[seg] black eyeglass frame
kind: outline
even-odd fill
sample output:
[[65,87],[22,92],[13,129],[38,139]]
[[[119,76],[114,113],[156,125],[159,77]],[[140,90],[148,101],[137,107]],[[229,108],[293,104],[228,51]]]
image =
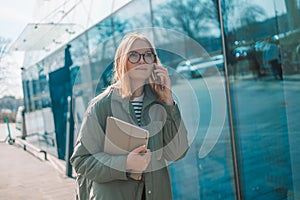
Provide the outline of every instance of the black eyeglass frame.
[[[133,52],[129,52],[128,55],[128,61],[133,64],[135,64],[139,62],[140,62],[142,56],[144,61],[146,64],[152,64],[156,62],[156,56],[158,56],[151,51],[149,51],[143,54],[141,54],[135,51],[131,51]],[[150,63],[149,63],[145,60],[145,56],[148,52],[149,53],[153,54],[154,58],[154,60]],[[130,61],[130,55],[131,53],[135,53],[139,55],[139,57],[136,62],[134,62]]]

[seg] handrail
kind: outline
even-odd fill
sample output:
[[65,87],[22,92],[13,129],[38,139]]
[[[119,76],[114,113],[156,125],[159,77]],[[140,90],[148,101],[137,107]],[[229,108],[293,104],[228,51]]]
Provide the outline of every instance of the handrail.
[[18,143],[22,146],[23,144],[23,149],[24,151],[28,151],[28,149],[30,149],[34,150],[34,151],[39,153],[43,153],[44,160],[48,160],[47,157],[47,152],[44,150],[37,147],[32,144],[29,143],[24,140],[19,140],[19,139],[15,141]]

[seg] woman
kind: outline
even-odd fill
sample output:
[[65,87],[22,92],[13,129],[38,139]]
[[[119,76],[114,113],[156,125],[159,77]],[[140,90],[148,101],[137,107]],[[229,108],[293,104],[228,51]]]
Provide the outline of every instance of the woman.
[[[172,96],[171,85],[167,69],[161,66],[155,50],[148,39],[143,35],[135,33],[131,33],[124,37],[116,52],[114,62],[115,82],[102,93],[91,101],[86,112],[75,148],[71,158],[71,162],[77,174],[76,180],[78,185],[77,196],[78,199],[106,199],[121,200],[125,199],[134,200],[147,199],[163,200],[172,199],[170,179],[166,161],[175,161],[183,157],[188,149],[187,132],[181,118],[179,110]],[[109,115],[139,126],[149,131],[150,135],[148,146],[141,146],[137,148],[125,155],[111,155],[103,152],[106,123],[106,119]],[[137,179],[132,178],[131,171],[142,172],[142,175]]]

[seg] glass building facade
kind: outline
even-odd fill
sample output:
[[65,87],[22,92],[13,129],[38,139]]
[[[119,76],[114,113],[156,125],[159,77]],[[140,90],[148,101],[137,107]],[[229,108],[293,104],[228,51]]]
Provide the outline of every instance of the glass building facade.
[[174,199],[273,199],[300,199],[300,147],[300,126],[299,122],[300,112],[300,2],[296,0],[235,1],[229,0],[218,1],[212,0],[134,0],[126,4],[56,51],[35,64],[27,67],[22,73],[27,134],[32,136],[27,139],[61,159],[65,159],[68,105],[67,97],[72,95],[75,126],[75,140],[85,110],[89,101],[111,83],[114,54],[122,36],[129,32],[141,32],[148,36],[155,45],[162,64],[169,69],[174,97],[178,102],[189,133],[190,148],[184,160],[170,164],[171,179]]

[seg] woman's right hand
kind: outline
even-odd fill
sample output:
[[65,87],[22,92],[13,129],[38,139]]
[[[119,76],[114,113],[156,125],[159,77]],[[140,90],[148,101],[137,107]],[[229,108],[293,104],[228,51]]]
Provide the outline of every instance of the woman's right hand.
[[143,172],[147,167],[150,162],[151,158],[151,151],[145,147],[147,146],[145,145],[141,145],[143,146],[138,147],[130,152],[127,157],[126,164],[126,168],[128,171],[131,170],[135,172]]

